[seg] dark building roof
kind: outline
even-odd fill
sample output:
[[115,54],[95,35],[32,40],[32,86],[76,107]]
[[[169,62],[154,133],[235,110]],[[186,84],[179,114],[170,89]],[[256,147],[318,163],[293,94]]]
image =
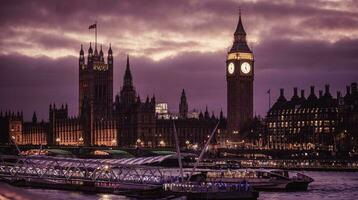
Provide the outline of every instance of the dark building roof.
[[304,92],[302,89],[300,98],[297,93],[297,88],[294,88],[294,93],[290,100],[287,100],[284,95],[284,91],[282,88],[280,91],[280,95],[279,97],[272,107],[270,108],[269,113],[276,111],[287,109],[306,108],[328,108],[338,106],[338,99],[337,98],[333,98],[330,92],[329,85],[325,85],[325,90],[324,94],[323,91],[319,91],[319,97],[317,97],[314,90],[314,86],[311,86],[311,90],[310,94],[307,98],[307,100],[304,96]]

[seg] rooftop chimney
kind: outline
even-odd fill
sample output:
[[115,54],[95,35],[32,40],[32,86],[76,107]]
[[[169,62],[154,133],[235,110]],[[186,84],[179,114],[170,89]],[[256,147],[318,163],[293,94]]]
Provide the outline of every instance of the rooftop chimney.
[[297,96],[298,95],[297,88],[298,87],[294,87],[294,96]]
[[319,98],[321,98],[323,94],[323,91],[321,90],[319,90]]
[[304,95],[305,91],[303,90],[301,90],[301,98],[305,98],[305,93]]
[[284,89],[282,87],[280,90],[280,96],[284,96]]
[[352,94],[356,94],[357,92],[357,83],[355,82],[351,84],[351,90]]
[[315,91],[314,92],[315,88],[316,87],[312,86],[310,88],[310,94],[313,95],[314,95]]
[[330,86],[328,84],[326,85],[325,86],[325,93],[328,94],[329,94],[329,90]]
[[346,94],[349,95],[350,95],[350,90],[351,92],[350,87],[351,86],[346,86]]
[[337,99],[341,98],[341,92],[339,91],[337,91]]

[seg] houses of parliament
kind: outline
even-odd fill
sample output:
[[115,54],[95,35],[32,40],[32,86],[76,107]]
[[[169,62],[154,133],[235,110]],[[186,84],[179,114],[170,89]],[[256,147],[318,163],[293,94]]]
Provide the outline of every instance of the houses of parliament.
[[79,54],[79,115],[73,118],[68,116],[68,105],[49,104],[49,118],[48,122],[38,121],[35,112],[31,122],[24,122],[22,112],[0,112],[1,143],[10,143],[13,139],[17,144],[26,145],[57,145],[80,146],[108,146],[131,147],[172,147],[176,144],[173,140],[174,122],[176,127],[180,144],[202,146],[220,119],[222,123],[219,132],[225,124],[225,120],[221,111],[220,118],[209,114],[207,108],[204,113],[200,112],[197,117],[189,117],[188,103],[184,89],[182,91],[179,106],[179,114],[165,118],[155,111],[157,106],[155,96],[146,97],[143,101],[134,86],[129,57],[128,55],[123,80],[119,95],[116,95],[113,102],[113,76],[114,60],[112,48],[109,47],[106,59],[101,46],[99,51],[90,45],[86,58],[82,45]]
[[58,145],[81,146],[108,146],[131,147],[174,147],[175,143],[173,135],[175,125],[180,145],[186,147],[202,147],[218,123],[213,143],[217,144],[237,139],[243,125],[253,117],[253,88],[254,64],[253,55],[247,44],[246,36],[240,15],[234,35],[234,41],[231,49],[228,53],[225,67],[227,82],[227,107],[228,119],[224,118],[222,110],[218,117],[209,112],[207,107],[204,112],[189,113],[189,103],[184,89],[182,90],[179,105],[179,113],[174,116],[162,111],[163,104],[157,104],[155,96],[142,99],[135,89],[129,57],[127,59],[123,80],[119,94],[113,98],[113,81],[114,59],[112,49],[110,45],[106,57],[101,47],[98,52],[97,45],[93,49],[90,43],[86,58],[82,44],[79,53],[79,111],[77,117],[68,117],[68,105],[49,105],[49,120],[45,122],[37,120],[36,113],[34,113],[31,122],[24,122],[22,112],[15,113],[10,111],[0,112],[0,143],[7,144],[13,143],[25,145]]
[[0,144],[43,145],[139,147],[174,147],[175,143],[173,135],[175,125],[180,147],[203,147],[214,128],[218,124],[212,143],[216,144],[220,147],[241,147],[249,145],[270,149],[319,150],[335,151],[339,149],[358,149],[357,123],[358,119],[358,93],[356,82],[347,87],[347,91],[344,98],[339,91],[335,99],[330,93],[329,86],[325,86],[325,93],[319,91],[319,98],[315,94],[313,85],[310,94],[307,98],[302,90],[300,98],[296,87],[293,96],[289,101],[285,98],[283,88],[275,104],[269,109],[265,118],[261,120],[253,116],[253,87],[255,71],[253,53],[247,44],[245,31],[240,14],[235,31],[231,48],[227,53],[226,64],[223,68],[222,76],[226,75],[227,91],[227,119],[222,112],[217,116],[209,112],[207,107],[204,112],[189,112],[189,103],[184,88],[181,92],[179,103],[179,113],[172,113],[168,112],[166,103],[158,103],[154,95],[142,99],[135,89],[134,80],[131,70],[130,60],[128,56],[124,67],[115,69],[124,69],[124,75],[118,96],[113,96],[113,81],[114,59],[111,45],[105,57],[102,47],[98,50],[96,44],[93,48],[90,43],[86,56],[82,44],[80,49],[78,66],[79,74],[79,105],[78,116],[69,118],[67,105],[49,105],[48,121],[38,121],[35,112],[30,122],[24,122],[22,112],[0,111]]

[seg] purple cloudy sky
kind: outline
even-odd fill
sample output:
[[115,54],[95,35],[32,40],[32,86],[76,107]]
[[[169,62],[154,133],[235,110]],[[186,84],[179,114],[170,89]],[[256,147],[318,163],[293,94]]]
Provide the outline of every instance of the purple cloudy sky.
[[98,21],[98,41],[102,44],[106,53],[110,42],[114,51],[115,63],[114,94],[118,92],[122,82],[126,53],[130,54],[134,83],[142,98],[155,93],[158,101],[168,102],[170,110],[177,111],[180,93],[182,88],[186,89],[190,108],[204,109],[206,105],[216,113],[226,106],[225,55],[233,40],[233,34],[238,18],[238,8],[241,7],[244,26],[248,35],[249,45],[253,48],[255,56],[255,109],[256,114],[264,115],[268,107],[268,98],[266,91],[270,88],[272,92],[272,100],[276,99],[280,88],[285,87],[287,96],[291,96],[294,85],[305,90],[307,95],[310,85],[316,85],[317,90],[322,89],[326,83],[331,84],[331,93],[335,96],[337,90],[345,90],[345,85],[358,80],[358,2],[353,0],[312,0],[308,1],[290,0],[285,1],[275,0],[219,0],[154,0],[88,1],[84,0],[48,1],[6,0],[0,2],[0,109],[23,109],[28,120],[35,109],[40,117],[47,120],[49,102],[68,103],[71,115],[76,115],[78,106],[78,53],[81,43],[87,49],[94,36],[93,31],[87,29],[94,21]]

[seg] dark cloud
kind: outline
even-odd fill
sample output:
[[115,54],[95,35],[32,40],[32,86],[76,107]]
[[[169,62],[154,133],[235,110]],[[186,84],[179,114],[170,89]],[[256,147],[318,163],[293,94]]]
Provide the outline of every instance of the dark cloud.
[[77,106],[77,99],[78,67],[76,66],[77,58],[69,57],[58,59],[54,59],[43,57],[37,58],[33,58],[20,55],[13,55],[9,56],[0,56],[2,62],[0,70],[0,92],[1,96],[0,101],[0,109],[19,109],[24,110],[26,116],[29,117],[34,110],[40,112],[41,118],[46,119],[48,118],[47,110],[48,106],[51,102],[63,103],[67,102],[71,104],[74,110]]
[[73,44],[78,44],[82,41],[79,41],[72,39],[61,37],[57,36],[59,35],[51,34],[41,34],[35,35],[30,38],[27,38],[32,42],[40,45],[46,49],[52,49],[67,48],[78,49],[78,46]]
[[302,41],[297,41],[285,39],[279,39],[275,40],[269,40],[264,42],[255,48],[255,53],[257,60],[257,64],[265,68],[292,69],[299,69],[306,70],[307,68],[311,69],[315,69],[339,71],[349,70],[358,71],[358,62],[357,58],[358,46],[358,39],[345,39],[332,43],[325,41],[308,40]]
[[322,29],[327,31],[332,30],[332,28],[340,30],[346,30],[348,31],[355,30],[358,25],[358,16],[346,16],[342,15],[344,16],[325,16],[318,18],[317,17],[313,18],[309,18],[301,22],[302,27],[303,26],[310,27],[311,29],[322,30]]

